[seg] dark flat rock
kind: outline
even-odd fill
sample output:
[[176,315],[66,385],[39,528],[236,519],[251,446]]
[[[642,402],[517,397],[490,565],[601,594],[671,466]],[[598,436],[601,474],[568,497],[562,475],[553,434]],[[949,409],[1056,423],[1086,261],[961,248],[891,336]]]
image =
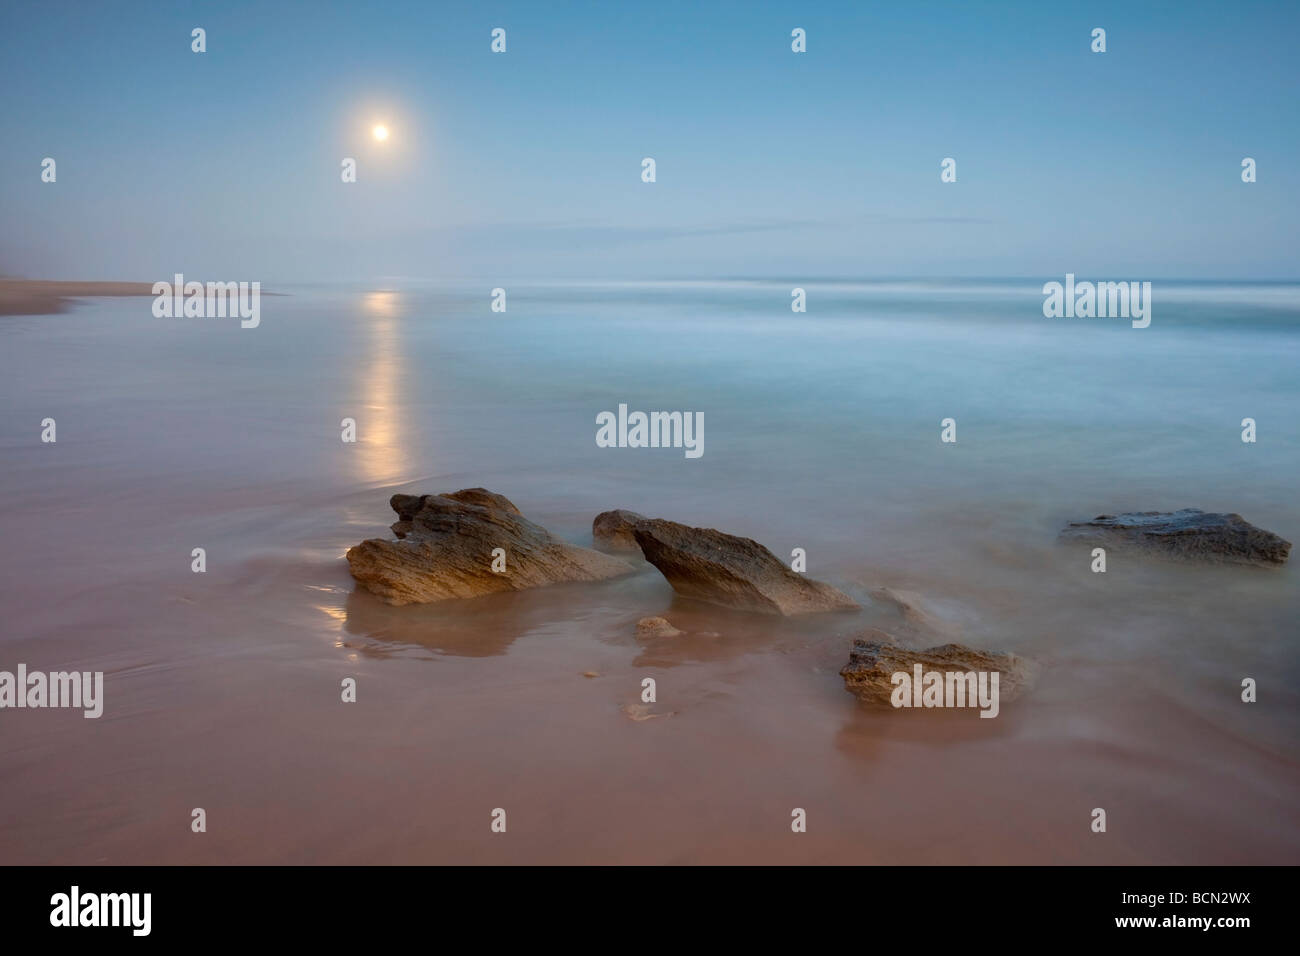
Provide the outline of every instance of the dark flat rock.
[[1090,543],[1105,547],[1140,549],[1186,560],[1234,563],[1279,567],[1287,561],[1292,544],[1277,535],[1252,525],[1236,513],[1207,513],[1197,509],[1184,509],[1176,512],[1140,512],[1099,516],[1089,521],[1071,523],[1060,535],[1060,540]]

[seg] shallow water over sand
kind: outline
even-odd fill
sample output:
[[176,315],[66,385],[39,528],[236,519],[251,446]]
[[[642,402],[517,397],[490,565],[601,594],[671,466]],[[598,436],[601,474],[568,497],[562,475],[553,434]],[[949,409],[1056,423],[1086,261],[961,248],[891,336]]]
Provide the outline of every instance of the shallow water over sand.
[[[1139,331],[1118,320],[1044,320],[1035,283],[809,283],[809,314],[789,313],[789,283],[697,283],[511,287],[507,314],[491,314],[485,290],[396,283],[387,290],[284,289],[293,296],[262,299],[262,327],[243,331],[235,320],[154,320],[147,299],[91,300],[70,314],[3,320],[1,668],[105,670],[105,716],[46,710],[0,711],[0,862],[894,862],[1300,863],[1299,668],[1295,563],[1278,572],[1173,565],[1112,555],[1105,576],[1053,540],[1064,522],[1106,512],[1193,507],[1234,512],[1295,542],[1300,294],[1290,286],[1157,285],[1152,327]],[[805,547],[809,572],[862,600],[863,613],[774,622],[680,601],[652,567],[620,579],[427,607],[390,608],[354,588],[341,554],[362,538],[387,533],[389,494],[487,486],[561,537],[588,544],[593,515],[615,506],[753,537],[781,556]],[[1033,689],[999,715],[866,712],[842,687],[851,633],[870,624],[908,636],[896,611],[869,598],[880,585],[920,592],[963,643],[1026,655],[1043,666]],[[596,448],[595,415],[618,406],[705,412],[705,451]],[[634,622],[648,614],[718,636],[637,641]],[[360,444],[339,442],[339,419],[357,418]],[[1240,703],[1241,677],[1259,680],[1259,703]],[[958,444],[939,443],[940,419],[957,418]],[[39,444],[39,422],[57,419],[58,444]],[[358,703],[340,703],[339,681],[357,677]],[[644,676],[657,679],[658,704],[639,705]],[[1089,832],[1092,808],[1108,809],[1108,833]],[[808,810],[808,833],[790,833],[791,808]],[[1257,419],[1260,442],[1242,444],[1239,421]],[[207,809],[208,833],[190,833],[191,808]],[[508,834],[489,832],[494,807],[508,810]],[[191,548],[207,549],[208,573],[190,572]]]

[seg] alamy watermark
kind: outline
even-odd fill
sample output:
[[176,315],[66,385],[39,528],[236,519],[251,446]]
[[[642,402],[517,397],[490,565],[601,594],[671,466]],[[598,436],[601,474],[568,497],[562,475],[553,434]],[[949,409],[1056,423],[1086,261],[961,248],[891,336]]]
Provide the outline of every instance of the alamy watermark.
[[209,282],[185,281],[183,274],[174,274],[174,282],[160,281],[153,284],[151,292],[156,297],[152,307],[153,316],[160,318],[184,317],[209,318],[240,317],[242,328],[256,328],[260,323],[260,281],[248,282]]
[[602,411],[596,417],[597,426],[596,445],[602,448],[685,448],[685,458],[700,458],[704,452],[704,427],[703,412],[628,412],[627,404],[619,404],[617,415],[610,411]]
[[25,664],[19,663],[16,672],[0,671],[0,708],[82,708],[84,718],[98,719],[103,713],[103,672],[52,672],[28,671]]
[[915,663],[912,673],[899,671],[892,674],[891,679],[894,689],[891,693],[891,705],[896,708],[912,707],[921,708],[945,707],[949,708],[980,707],[980,718],[995,718],[999,712],[999,689],[1000,671],[956,672],[924,671],[921,663]]
[[1043,314],[1047,318],[1066,317],[1130,318],[1133,328],[1147,328],[1151,322],[1151,282],[1098,282],[1084,281],[1076,283],[1074,273],[1067,273],[1064,284],[1054,281],[1047,282],[1042,289],[1044,295]]
[[51,898],[50,925],[54,927],[129,927],[136,937],[148,936],[151,931],[151,893],[83,893],[77,885],[73,885],[68,893],[56,893]]

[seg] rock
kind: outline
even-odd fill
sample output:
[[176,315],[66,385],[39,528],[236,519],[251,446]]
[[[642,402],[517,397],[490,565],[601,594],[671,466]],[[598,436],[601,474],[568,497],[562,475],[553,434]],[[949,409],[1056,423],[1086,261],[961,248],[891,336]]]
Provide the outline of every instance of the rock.
[[1173,513],[1143,512],[1099,516],[1089,521],[1071,523],[1060,535],[1060,540],[1084,542],[1107,547],[1134,548],[1189,560],[1279,566],[1286,562],[1292,544],[1272,533],[1251,525],[1237,514],[1206,513],[1198,509],[1184,509]]
[[723,533],[713,529],[694,528],[661,519],[643,519],[634,525],[633,532],[645,558],[662,572],[677,593],[683,596],[737,609],[771,614],[788,615],[837,610],[857,610],[860,606],[846,595],[830,586],[810,579],[791,570],[763,546],[752,540]]
[[641,551],[633,532],[633,527],[637,521],[645,520],[643,516],[635,512],[618,509],[601,513],[594,518],[592,533],[595,541],[613,550],[630,551]]
[[651,710],[649,704],[639,703],[625,703],[622,707],[623,713],[633,721],[640,722],[656,718],[669,717],[675,715],[676,711],[657,713]]
[[893,674],[901,671],[913,676],[915,664],[921,664],[923,672],[999,672],[998,703],[1013,699],[1026,685],[1032,673],[1032,667],[1027,661],[1014,655],[984,652],[959,644],[951,643],[919,650],[908,649],[898,645],[888,633],[874,629],[867,629],[854,639],[848,664],[840,671],[847,689],[866,702],[892,708],[891,696],[896,686],[892,680]]
[[680,636],[684,632],[676,628],[663,617],[648,617],[637,621],[636,632],[637,638],[651,638]]
[[[476,487],[442,495],[393,495],[389,502],[400,519],[391,526],[398,540],[369,539],[350,549],[346,555],[354,579],[389,604],[425,603],[543,586],[562,582],[600,580],[631,572],[632,566],[609,555],[565,543],[522,516],[518,508],[505,497]],[[493,550],[505,549],[505,572],[493,572]]]

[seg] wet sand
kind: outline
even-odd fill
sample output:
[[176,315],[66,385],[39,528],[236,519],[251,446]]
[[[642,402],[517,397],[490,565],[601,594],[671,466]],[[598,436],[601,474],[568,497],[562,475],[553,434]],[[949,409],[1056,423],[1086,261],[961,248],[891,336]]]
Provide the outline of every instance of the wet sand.
[[[6,712],[3,854],[7,862],[219,863],[330,862],[1096,863],[1295,862],[1299,773],[1285,741],[1259,737],[1249,715],[1223,704],[1191,710],[1162,685],[1179,678],[1181,649],[1144,641],[1129,659],[1099,664],[1043,635],[1007,637],[1000,642],[1047,665],[1032,693],[989,722],[972,713],[873,713],[845,693],[839,675],[853,628],[868,623],[906,634],[895,610],[881,605],[813,621],[762,620],[676,599],[652,567],[626,579],[412,608],[390,608],[352,586],[332,538],[300,542],[297,555],[264,553],[200,576],[172,572],[164,589],[106,581],[94,561],[75,569],[82,586],[62,600],[38,579],[27,581],[29,601],[45,606],[39,640],[8,642],[5,657],[52,668],[71,658],[107,672],[108,709],[98,722],[74,712]],[[681,628],[720,634],[637,641],[635,620],[662,613]],[[1098,836],[1087,829],[1092,807],[1108,807],[1111,832]],[[337,506],[371,512],[384,502],[372,492]],[[1137,586],[1113,615],[1139,614],[1144,600]],[[358,680],[357,703],[341,703],[339,681],[349,675]],[[507,810],[508,832],[491,834],[489,814],[497,806]],[[189,833],[190,810],[207,810],[208,833]],[[794,807],[808,810],[808,833],[789,832]],[[657,680],[658,703],[640,703],[641,679]],[[1149,582],[1177,589],[1178,569],[1162,569]],[[232,507],[223,517],[236,524],[250,513]]]

